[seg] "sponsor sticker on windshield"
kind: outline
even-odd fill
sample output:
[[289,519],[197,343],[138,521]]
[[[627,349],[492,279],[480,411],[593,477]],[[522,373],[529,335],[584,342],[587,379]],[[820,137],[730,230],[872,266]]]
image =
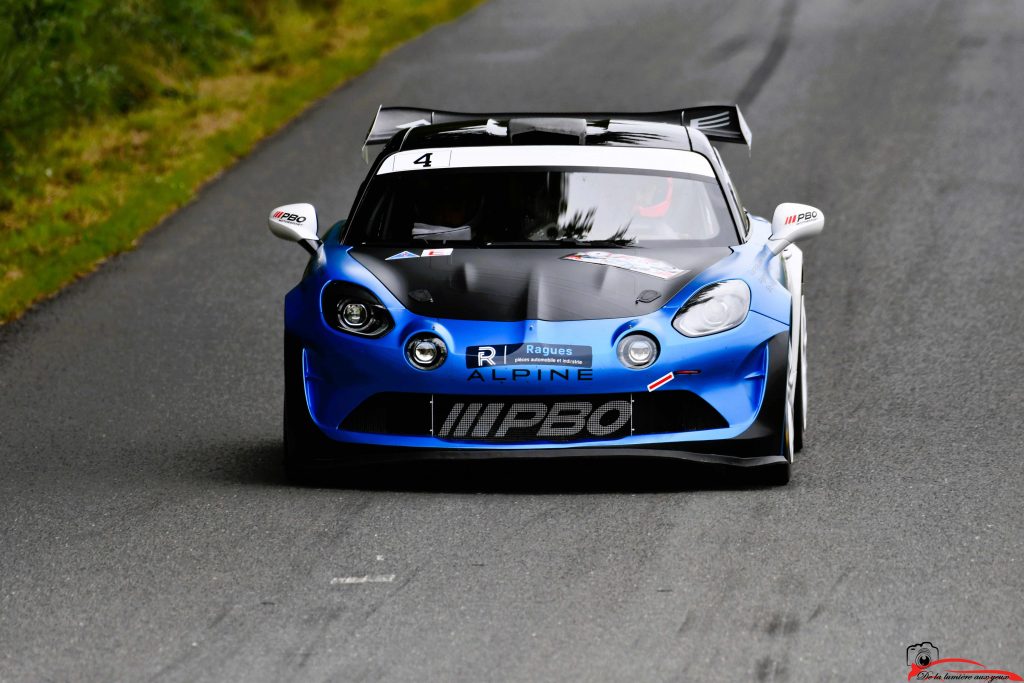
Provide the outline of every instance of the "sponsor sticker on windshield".
[[387,261],[394,260],[398,260],[412,258],[419,258],[419,255],[409,251],[403,251],[386,258]]
[[421,257],[446,256],[451,255],[453,251],[453,248],[431,248],[425,249],[421,252]]
[[466,368],[479,368],[512,365],[557,365],[590,368],[592,363],[592,350],[591,346],[530,342],[514,344],[502,344],[471,346],[467,347],[466,360]]
[[683,275],[688,271],[676,267],[669,263],[655,259],[627,254],[602,251],[586,251],[563,256],[562,259],[609,266],[623,269],[667,280]]

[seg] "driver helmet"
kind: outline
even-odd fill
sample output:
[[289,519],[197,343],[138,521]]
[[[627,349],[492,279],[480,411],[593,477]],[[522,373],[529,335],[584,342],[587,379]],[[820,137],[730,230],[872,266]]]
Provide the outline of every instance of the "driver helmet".
[[643,183],[635,191],[634,214],[646,218],[662,218],[667,214],[672,204],[673,185],[671,178],[665,177],[645,177]]

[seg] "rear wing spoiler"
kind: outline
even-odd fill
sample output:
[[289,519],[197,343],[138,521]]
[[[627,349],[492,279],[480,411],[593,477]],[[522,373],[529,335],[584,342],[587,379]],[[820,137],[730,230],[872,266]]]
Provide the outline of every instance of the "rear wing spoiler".
[[750,147],[753,137],[737,105],[707,105],[698,107],[652,112],[503,113],[468,113],[404,107],[380,107],[368,132],[363,147],[364,158],[368,146],[385,143],[402,130],[419,126],[493,119],[536,118],[603,120],[628,120],[688,126],[699,130],[711,140],[723,142],[743,143]]

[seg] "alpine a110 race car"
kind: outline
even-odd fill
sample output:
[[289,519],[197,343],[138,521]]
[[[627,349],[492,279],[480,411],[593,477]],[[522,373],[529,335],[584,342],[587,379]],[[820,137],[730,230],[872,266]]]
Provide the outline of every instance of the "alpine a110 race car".
[[751,144],[751,134],[737,106],[707,106],[653,113],[469,114],[409,108],[380,108],[363,146],[382,145],[348,215],[320,236],[314,206],[294,203],[272,210],[268,225],[275,235],[302,245],[311,255],[301,281],[285,296],[285,467],[294,478],[305,480],[328,464],[426,458],[653,457],[752,467],[769,483],[788,482],[794,452],[802,448],[807,406],[806,324],[802,253],[795,244],[822,232],[823,212],[802,204],[780,203],[771,222],[747,213],[712,141]]

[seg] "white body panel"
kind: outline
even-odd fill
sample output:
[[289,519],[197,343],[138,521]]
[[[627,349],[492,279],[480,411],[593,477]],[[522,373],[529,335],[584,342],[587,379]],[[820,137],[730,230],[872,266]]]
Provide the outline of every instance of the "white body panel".
[[396,153],[384,160],[378,171],[378,175],[411,170],[431,170],[443,168],[547,167],[581,168],[652,171],[688,174],[714,178],[714,173],[709,161],[698,153],[680,150],[650,148],[579,146],[525,145],[520,146],[441,148],[411,150]]

